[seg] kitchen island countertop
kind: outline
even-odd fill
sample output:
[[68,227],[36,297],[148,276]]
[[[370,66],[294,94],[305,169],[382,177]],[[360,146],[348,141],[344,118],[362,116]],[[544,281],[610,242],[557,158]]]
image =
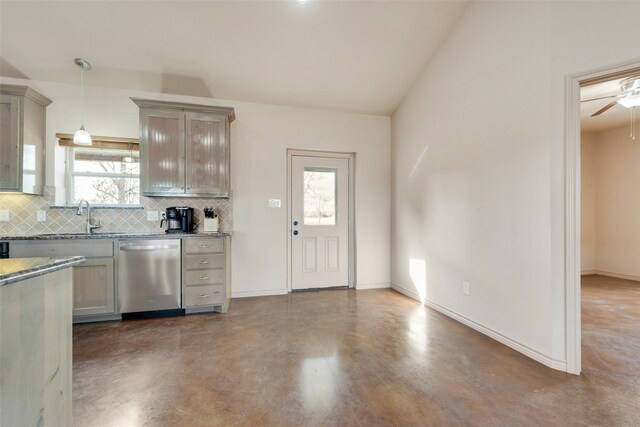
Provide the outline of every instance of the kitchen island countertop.
[[7,285],[16,282],[28,279],[75,265],[85,261],[85,257],[81,256],[70,256],[72,257],[49,258],[45,257],[31,258],[18,258],[0,259],[0,286]]

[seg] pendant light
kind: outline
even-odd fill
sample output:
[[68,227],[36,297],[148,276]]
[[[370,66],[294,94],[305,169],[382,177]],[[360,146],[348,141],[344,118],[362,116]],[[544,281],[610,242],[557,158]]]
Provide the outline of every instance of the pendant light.
[[90,134],[84,129],[84,89],[83,74],[85,70],[91,70],[92,67],[90,63],[84,59],[80,58],[76,58],[75,62],[81,69],[81,77],[80,81],[81,91],[81,128],[75,132],[73,140],[74,144],[78,145],[87,146],[91,146],[92,142]]

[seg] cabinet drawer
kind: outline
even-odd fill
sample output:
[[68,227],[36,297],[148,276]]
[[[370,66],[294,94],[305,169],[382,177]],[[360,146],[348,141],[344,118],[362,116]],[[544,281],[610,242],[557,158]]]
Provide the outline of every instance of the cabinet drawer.
[[189,254],[194,253],[214,253],[223,252],[224,242],[222,238],[188,238],[184,240],[184,245],[185,253]]
[[185,271],[185,275],[184,279],[185,283],[185,286],[198,285],[213,284],[224,283],[224,270],[219,269],[217,270],[195,270]]
[[185,307],[207,306],[214,305],[221,305],[224,301],[224,290],[223,285],[207,285],[203,286],[193,286],[185,288]]
[[183,257],[183,268],[187,270],[198,269],[203,269],[224,268],[224,254],[220,253],[218,254],[188,254]]
[[95,257],[113,257],[113,241],[109,240],[97,240],[67,241],[44,241],[10,242],[10,249],[11,257],[47,257],[66,256],[81,255],[88,258]]

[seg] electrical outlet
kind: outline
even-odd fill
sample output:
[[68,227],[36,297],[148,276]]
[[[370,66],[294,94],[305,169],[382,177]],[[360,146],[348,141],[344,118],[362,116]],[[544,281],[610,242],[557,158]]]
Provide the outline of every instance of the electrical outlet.
[[159,219],[159,215],[158,211],[147,211],[147,220],[150,221],[156,221]]
[[0,210],[0,221],[3,222],[9,222],[10,220],[10,214],[8,210]]
[[470,283],[466,281],[463,281],[463,294],[468,296],[469,294],[470,296]]
[[269,208],[281,208],[281,199],[269,199]]
[[36,213],[37,221],[40,222],[45,222],[47,219],[47,212],[43,210],[38,210]]

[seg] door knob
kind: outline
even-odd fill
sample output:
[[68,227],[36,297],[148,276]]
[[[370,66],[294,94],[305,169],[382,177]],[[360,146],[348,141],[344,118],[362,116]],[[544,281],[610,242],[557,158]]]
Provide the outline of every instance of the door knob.
[[293,225],[296,226],[298,225],[298,221],[297,220],[293,222]]
[[294,235],[298,235],[298,230],[294,230],[293,233]]

